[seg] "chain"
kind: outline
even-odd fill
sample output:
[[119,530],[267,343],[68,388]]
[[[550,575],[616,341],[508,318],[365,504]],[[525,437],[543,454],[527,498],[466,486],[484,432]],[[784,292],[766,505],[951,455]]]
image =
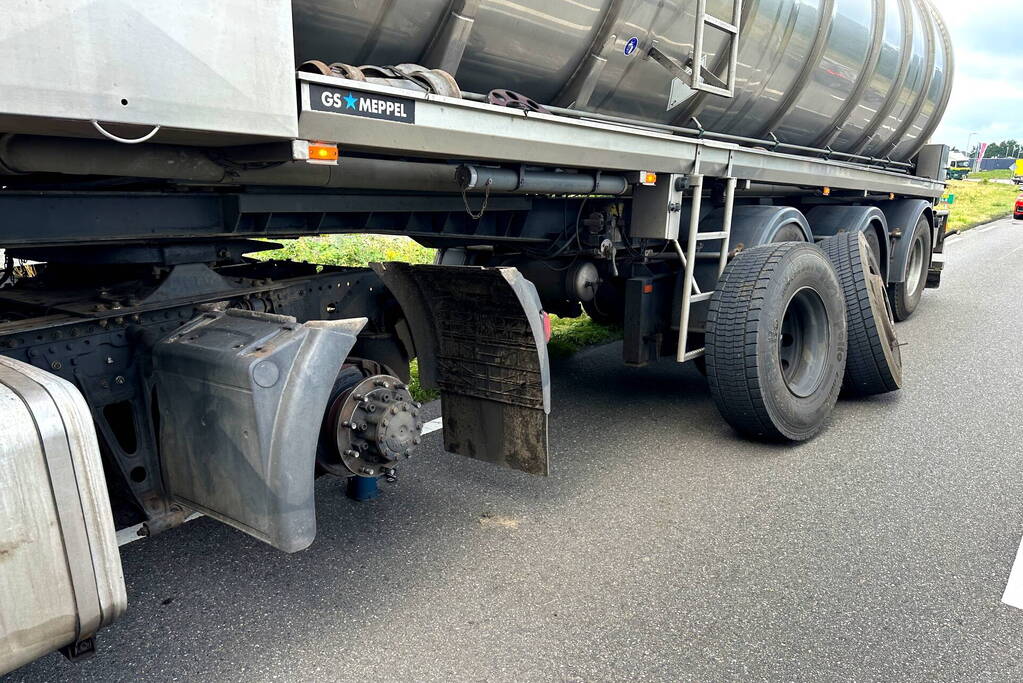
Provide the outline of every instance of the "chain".
[[490,188],[494,179],[490,178],[489,177],[485,184],[485,189],[483,202],[481,208],[478,213],[474,213],[470,207],[468,202],[466,190],[462,190],[462,196],[466,211],[473,220],[480,220],[483,216],[487,209],[490,195]]

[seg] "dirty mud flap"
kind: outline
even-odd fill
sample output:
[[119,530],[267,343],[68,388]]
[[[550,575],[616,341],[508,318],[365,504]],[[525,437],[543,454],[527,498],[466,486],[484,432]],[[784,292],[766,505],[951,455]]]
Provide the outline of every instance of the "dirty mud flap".
[[160,417],[160,443],[163,474],[169,493],[178,502],[235,527],[288,553],[304,549],[314,540],[316,531],[313,486],[317,440],[330,392],[338,372],[366,322],[366,318],[298,323],[292,317],[234,310],[205,312],[159,342],[154,350],[154,383]]
[[549,474],[547,420],[550,409],[549,367],[541,306],[535,287],[514,268],[492,268],[385,263],[372,265],[404,309],[412,333],[418,358],[422,386],[441,390],[445,450],[449,452],[535,474]]

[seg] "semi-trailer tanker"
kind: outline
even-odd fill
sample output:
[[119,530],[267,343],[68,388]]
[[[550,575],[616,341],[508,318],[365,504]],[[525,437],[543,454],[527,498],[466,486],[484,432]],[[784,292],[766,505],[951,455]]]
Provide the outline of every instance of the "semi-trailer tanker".
[[[41,0],[19,4],[0,26],[0,478],[0,672],[57,649],[75,658],[92,652],[95,634],[127,608],[115,530],[151,537],[201,512],[286,552],[301,551],[316,537],[314,478],[344,477],[357,498],[416,451],[425,420],[408,387],[410,361],[417,359],[423,386],[440,390],[445,450],[536,474],[549,475],[547,421],[551,400],[546,345],[550,314],[590,317],[622,328],[624,363],[640,367],[666,356],[699,363],[722,415],[741,437],[786,441],[809,440],[823,428],[839,393],[893,392],[904,381],[894,323],[913,314],[924,288],[939,285],[945,214],[934,207],[944,188],[947,148],[927,143],[945,108],[952,81],[952,53],[943,24],[928,0],[594,0],[555,2],[532,0],[236,0],[153,3],[140,0]],[[376,263],[351,268],[255,258],[280,238],[353,233],[401,234],[438,251],[435,265]]]

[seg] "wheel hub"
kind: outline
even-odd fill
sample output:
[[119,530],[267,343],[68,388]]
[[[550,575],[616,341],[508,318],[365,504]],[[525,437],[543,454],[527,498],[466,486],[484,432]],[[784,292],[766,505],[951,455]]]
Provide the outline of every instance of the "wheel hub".
[[799,290],[791,298],[785,310],[779,340],[779,358],[783,378],[789,390],[796,396],[803,398],[813,395],[821,385],[828,362],[828,352],[830,344],[829,318],[824,302],[816,291],[808,287]]
[[909,266],[906,279],[906,287],[907,295],[911,297],[914,296],[919,288],[923,270],[924,258],[924,244],[922,239],[917,239],[913,242]]
[[393,477],[394,465],[401,459],[410,457],[421,440],[423,422],[420,418],[421,404],[414,401],[406,385],[396,378],[388,375],[377,375],[367,378],[337,398],[332,411],[337,450],[343,464],[353,474],[366,477],[383,476]]

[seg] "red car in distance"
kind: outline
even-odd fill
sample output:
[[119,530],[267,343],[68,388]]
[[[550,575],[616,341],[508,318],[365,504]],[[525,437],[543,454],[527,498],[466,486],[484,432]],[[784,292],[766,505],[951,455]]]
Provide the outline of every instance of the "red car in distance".
[[1015,201],[1013,213],[1013,218],[1017,220],[1023,220],[1023,193],[1020,193],[1017,197]]

